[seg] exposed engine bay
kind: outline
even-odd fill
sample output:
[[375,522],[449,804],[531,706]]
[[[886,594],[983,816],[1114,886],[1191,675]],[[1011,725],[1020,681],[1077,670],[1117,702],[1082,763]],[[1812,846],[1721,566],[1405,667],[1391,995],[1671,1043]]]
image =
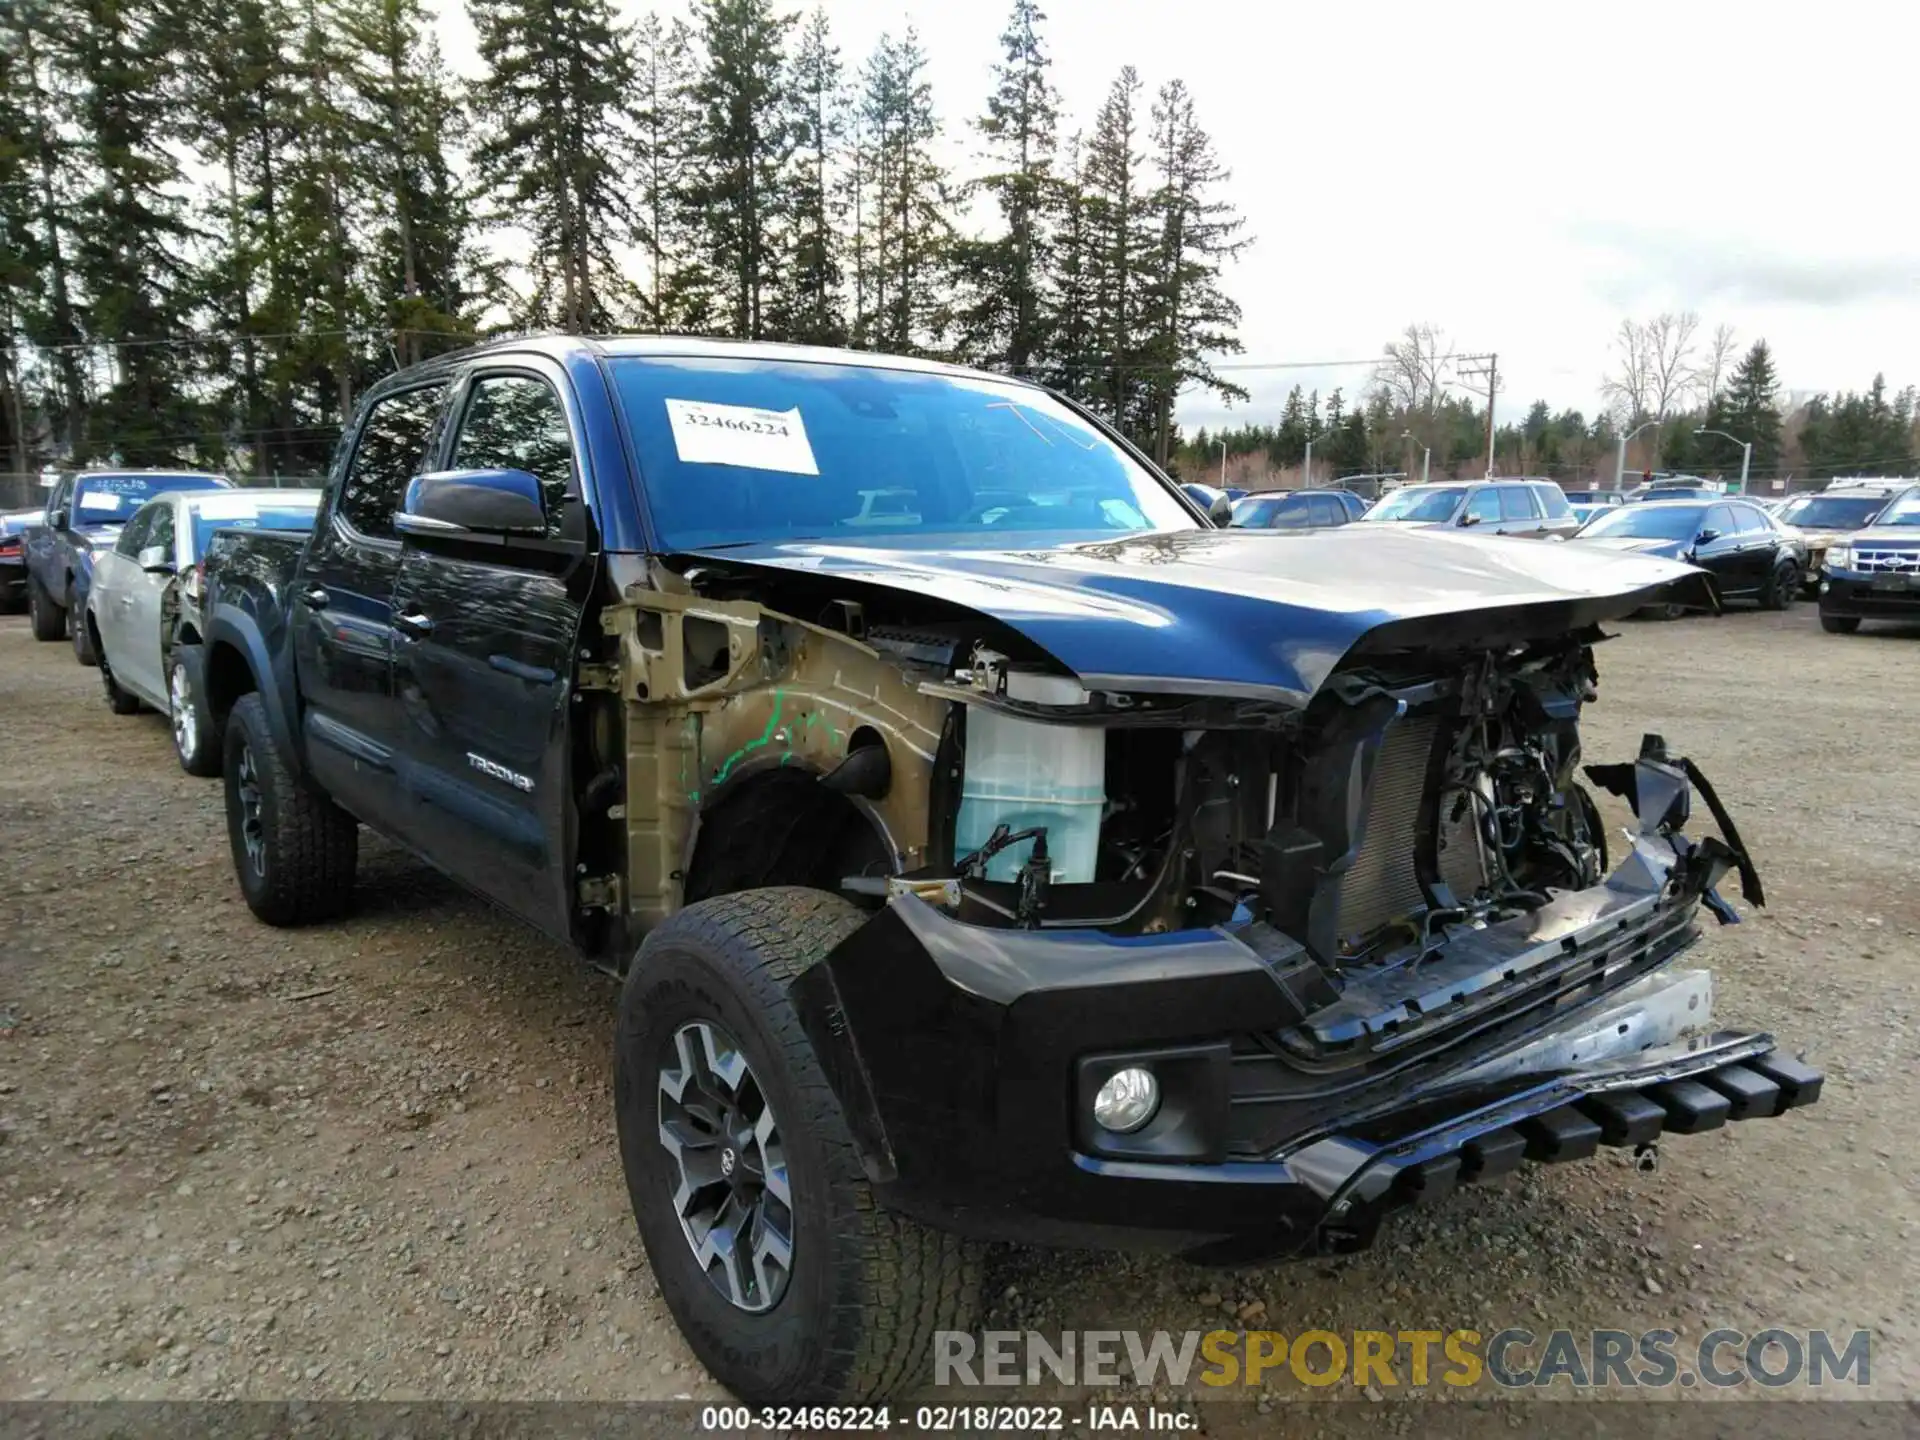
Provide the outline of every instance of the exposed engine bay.
[[[1091,926],[1129,934],[1247,920],[1272,926],[1332,971],[1417,958],[1451,926],[1481,926],[1543,905],[1551,893],[1596,884],[1608,860],[1595,804],[1577,781],[1579,709],[1596,693],[1590,634],[1493,652],[1381,662],[1340,672],[1304,712],[1257,704],[1098,694],[981,646],[950,677],[928,678],[924,687],[951,699],[962,721],[948,729],[934,783],[959,775],[960,797],[932,809],[963,816],[949,852],[896,886],[946,880],[963,919],[1037,927]],[[1010,751],[1041,730],[1062,736],[1020,774],[1030,783],[1006,787]],[[1082,835],[1090,756],[1101,788],[1093,836]]]

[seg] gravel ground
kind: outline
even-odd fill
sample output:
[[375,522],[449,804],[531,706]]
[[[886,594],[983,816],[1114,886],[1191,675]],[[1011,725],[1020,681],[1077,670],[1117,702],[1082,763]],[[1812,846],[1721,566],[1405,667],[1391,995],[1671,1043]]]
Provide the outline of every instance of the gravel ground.
[[[381,842],[363,844],[358,913],[312,932],[273,932],[250,919],[231,880],[218,785],[179,772],[161,716],[110,716],[94,674],[8,616],[0,628],[0,1397],[720,1399],[667,1318],[635,1236],[613,1148],[607,1048],[614,984]],[[1767,1027],[1828,1070],[1825,1098],[1813,1111],[1666,1144],[1658,1172],[1637,1174],[1621,1153],[1520,1175],[1393,1221],[1370,1254],[1334,1262],[1207,1272],[1167,1260],[1029,1251],[997,1256],[992,1273],[994,1327],[1332,1328],[1671,1327],[1693,1338],[1713,1326],[1871,1329],[1875,1396],[1920,1396],[1915,1340],[1920,1203],[1910,1118],[1920,1111],[1914,975],[1919,954],[1920,630],[1828,637],[1806,609],[1626,627],[1601,650],[1602,700],[1588,714],[1588,755],[1627,758],[1643,730],[1661,731],[1713,776],[1761,862],[1773,908],[1707,939],[1726,1021]],[[1303,1397],[1279,1385],[1242,1419]]]

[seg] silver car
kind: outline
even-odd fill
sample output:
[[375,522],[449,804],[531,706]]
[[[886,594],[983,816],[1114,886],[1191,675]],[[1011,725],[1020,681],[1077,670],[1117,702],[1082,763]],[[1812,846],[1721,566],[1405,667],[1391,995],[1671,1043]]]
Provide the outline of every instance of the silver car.
[[1426,528],[1474,528],[1476,532],[1539,539],[1567,539],[1581,525],[1563,491],[1551,481],[1514,478],[1408,485],[1386,495],[1366,512],[1360,523]]
[[198,568],[214,532],[225,528],[311,531],[321,496],[317,490],[236,490],[168,492],[151,500],[130,516],[111,549],[95,558],[85,617],[97,653],[107,705],[117,714],[134,714],[144,703],[169,714],[182,767],[198,776],[218,773],[218,737],[209,719],[198,669],[198,635],[180,624],[182,604],[198,584]]

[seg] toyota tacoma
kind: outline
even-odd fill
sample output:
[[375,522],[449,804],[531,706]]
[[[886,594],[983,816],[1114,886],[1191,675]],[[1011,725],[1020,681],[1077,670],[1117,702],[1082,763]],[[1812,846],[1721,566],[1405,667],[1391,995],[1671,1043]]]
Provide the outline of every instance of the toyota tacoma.
[[[350,904],[359,825],[373,828],[624,979],[614,1033],[615,1121],[633,1212],[663,1295],[697,1355],[737,1395],[764,1403],[886,1397],[915,1381],[937,1331],[971,1324],[983,1240],[1168,1249],[1206,1263],[1361,1249],[1389,1212],[1513,1170],[1783,1113],[1816,1100],[1822,1076],[1763,1034],[1718,1024],[1712,975],[1692,958],[1703,912],[1736,921],[1724,884],[1763,904],[1760,877],[1706,777],[1658,735],[1616,761],[1586,764],[1578,732],[1606,622],[1652,603],[1713,604],[1700,570],[1641,556],[1364,525],[1259,537],[1220,528],[1122,438],[1071,401],[1006,377],[881,356],[682,339],[500,341],[398,373],[369,394],[345,440],[313,535],[222,534],[206,565],[206,696],[223,728],[227,820],[240,890],[267,923],[321,922]],[[1592,790],[1620,797],[1636,821],[1611,843]]]

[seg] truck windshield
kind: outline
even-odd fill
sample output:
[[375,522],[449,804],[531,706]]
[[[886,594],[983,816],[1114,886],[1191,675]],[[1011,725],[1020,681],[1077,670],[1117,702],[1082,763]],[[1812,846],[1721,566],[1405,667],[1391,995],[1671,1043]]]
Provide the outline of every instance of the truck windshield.
[[225,488],[231,483],[221,478],[200,474],[101,473],[80,475],[75,487],[71,524],[77,527],[121,524],[156,494],[177,490]]
[[1141,532],[1200,528],[1167,485],[1092,425],[1043,391],[981,377],[827,363],[715,358],[615,356],[607,362],[645,482],[651,516],[666,550],[687,550],[781,540],[830,539],[853,542],[990,544],[1011,535],[1094,539]]
[[1365,521],[1403,521],[1439,523],[1450,519],[1467,493],[1463,488],[1412,486],[1400,489],[1384,497],[1361,518]]
[[1920,494],[1903,497],[1892,503],[1876,522],[1877,527],[1920,527]]

